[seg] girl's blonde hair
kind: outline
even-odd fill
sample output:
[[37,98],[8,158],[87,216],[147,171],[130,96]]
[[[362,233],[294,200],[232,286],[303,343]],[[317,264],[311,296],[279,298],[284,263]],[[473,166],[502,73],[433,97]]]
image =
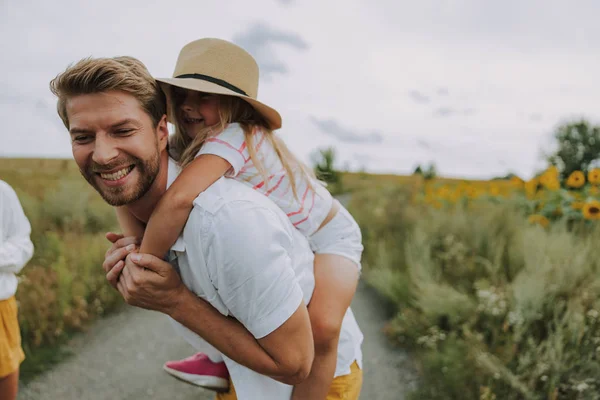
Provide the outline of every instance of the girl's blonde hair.
[[166,91],[169,99],[168,103],[172,121],[175,127],[175,134],[171,136],[170,145],[171,156],[183,167],[187,166],[195,157],[207,139],[222,131],[231,123],[238,123],[243,129],[247,148],[252,162],[268,186],[268,175],[263,162],[257,155],[253,136],[258,129],[262,132],[275,151],[283,167],[290,178],[293,195],[298,199],[296,183],[294,178],[296,171],[300,173],[302,178],[305,179],[310,189],[315,190],[312,183],[316,176],[311,169],[295,157],[282,140],[269,128],[265,119],[248,103],[238,97],[214,94],[218,98],[220,122],[215,126],[205,127],[192,138],[182,130],[177,111],[180,104],[173,100],[174,96],[170,96],[170,86]]

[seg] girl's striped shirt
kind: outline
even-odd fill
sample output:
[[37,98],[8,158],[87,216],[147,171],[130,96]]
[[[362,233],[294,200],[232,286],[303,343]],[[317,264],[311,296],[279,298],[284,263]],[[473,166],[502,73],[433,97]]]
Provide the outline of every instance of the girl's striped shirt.
[[[323,222],[332,206],[333,199],[327,189],[318,181],[311,179],[312,187],[308,185],[307,178],[301,170],[296,170],[293,177],[288,176],[274,148],[262,131],[256,130],[253,136],[253,144],[257,157],[262,163],[268,177],[266,181],[255,166],[250,157],[242,126],[232,123],[225,130],[217,135],[206,140],[197,155],[206,154],[216,155],[228,161],[232,166],[225,176],[239,180],[264,194],[277,204],[287,215],[294,226],[306,236],[313,234]],[[295,181],[298,200],[294,195],[291,185],[291,179]]]

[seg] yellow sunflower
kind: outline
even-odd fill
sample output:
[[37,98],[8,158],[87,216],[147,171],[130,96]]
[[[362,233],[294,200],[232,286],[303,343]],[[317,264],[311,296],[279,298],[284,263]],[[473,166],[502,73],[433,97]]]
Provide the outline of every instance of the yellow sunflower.
[[519,177],[515,175],[511,177],[510,181],[511,185],[516,187],[518,188],[522,188],[525,182],[524,180]]
[[582,187],[585,183],[585,176],[583,172],[578,170],[573,172],[569,175],[569,176],[566,183],[568,187],[574,188],[578,188]]
[[551,179],[553,180],[549,180],[544,183],[544,187],[549,190],[553,191],[561,189],[560,188],[560,183],[558,179]]
[[585,203],[581,201],[575,201],[570,204],[571,208],[575,210],[580,210],[584,208]]
[[539,178],[539,183],[547,189],[550,190],[557,190],[560,188],[560,184],[558,172],[555,167],[551,167],[542,174]]
[[500,194],[500,188],[496,185],[490,185],[489,192],[490,195],[493,196],[499,196]]
[[476,187],[472,186],[471,186],[466,189],[466,196],[469,198],[473,199],[478,197],[480,193],[478,189]]
[[582,211],[584,218],[590,220],[599,220],[600,218],[600,201],[594,200],[593,200],[584,204]]
[[600,184],[600,168],[592,168],[588,173],[588,179],[589,183],[594,184],[592,185]]
[[544,216],[539,214],[533,214],[535,215],[530,215],[528,218],[528,222],[535,225],[536,224],[541,226],[545,228],[549,226],[550,221]]
[[524,188],[525,186],[525,191],[528,197],[532,198],[536,194],[539,182],[537,178],[533,178],[525,183]]

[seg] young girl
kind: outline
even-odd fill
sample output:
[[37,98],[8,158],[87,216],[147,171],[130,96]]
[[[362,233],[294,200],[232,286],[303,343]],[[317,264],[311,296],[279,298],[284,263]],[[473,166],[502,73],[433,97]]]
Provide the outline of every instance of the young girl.
[[[146,227],[124,209],[117,209],[120,224],[125,234],[143,237],[139,251],[163,257],[179,236],[191,211],[194,199],[210,185],[223,176],[241,181],[269,197],[287,214],[294,226],[307,237],[315,254],[315,289],[308,308],[315,342],[315,358],[309,378],[294,388],[293,399],[324,399],[331,385],[336,367],[338,344],[342,320],[355,292],[359,274],[362,249],[360,229],[351,216],[314,177],[313,172],[297,160],[273,131],[281,127],[281,118],[275,110],[256,100],[258,85],[258,65],[247,52],[228,42],[215,39],[201,39],[185,46],[181,51],[173,78],[159,80],[167,96],[170,120],[176,128],[170,144],[170,153],[185,168],[160,200]],[[187,359],[165,363],[168,372],[191,383],[215,389],[225,389],[228,384],[228,373],[217,351],[208,347],[205,354],[199,353]]]

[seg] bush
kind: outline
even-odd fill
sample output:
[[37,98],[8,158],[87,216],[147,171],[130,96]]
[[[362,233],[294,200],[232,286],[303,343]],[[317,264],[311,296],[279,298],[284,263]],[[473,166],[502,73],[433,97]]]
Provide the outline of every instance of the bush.
[[330,148],[326,148],[315,151],[311,156],[314,170],[317,179],[327,184],[329,191],[333,194],[339,194],[343,193],[341,174],[335,169],[336,155],[336,150],[331,146]]
[[594,228],[577,233],[569,230],[567,225],[558,223],[547,229],[530,225],[517,206],[508,201],[497,204],[483,201],[441,209],[416,204],[410,201],[413,194],[407,188],[355,194],[349,206],[362,228],[365,248],[364,273],[367,280],[396,305],[396,315],[387,329],[394,338],[415,352],[422,375],[421,387],[412,396],[419,399],[600,399],[600,279],[599,270],[600,250],[596,244],[600,238],[600,229]]
[[65,355],[59,346],[75,332],[83,331],[97,318],[114,309],[122,303],[120,295],[106,282],[105,273],[101,267],[108,244],[103,233],[116,228],[117,224],[114,212],[80,177],[57,182],[45,191],[35,186],[35,192],[21,189],[17,181],[12,183],[16,189],[26,214],[32,226],[31,238],[35,248],[34,256],[19,276],[20,281],[17,293],[17,300],[19,304],[19,320],[26,359],[21,368],[21,378],[26,382],[37,373],[42,372]]

